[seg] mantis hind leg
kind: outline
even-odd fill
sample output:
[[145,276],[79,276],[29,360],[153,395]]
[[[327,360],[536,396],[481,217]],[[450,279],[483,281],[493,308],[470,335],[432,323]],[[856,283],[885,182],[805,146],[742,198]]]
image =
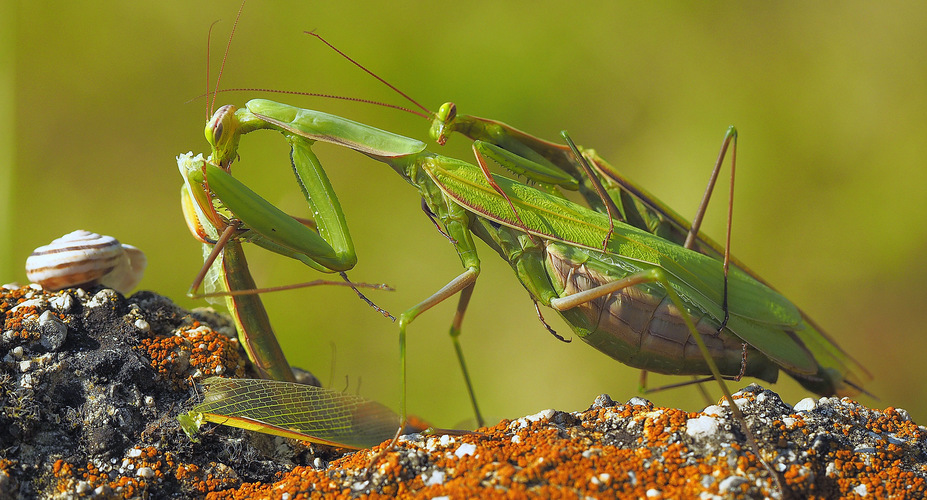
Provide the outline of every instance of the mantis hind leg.
[[464,379],[474,412],[478,427],[483,427],[485,422],[480,411],[471,379],[466,364],[462,348],[459,339],[463,317],[467,308],[475,286],[475,282],[462,290],[459,297],[458,304],[450,330],[450,334],[458,361],[461,368]]

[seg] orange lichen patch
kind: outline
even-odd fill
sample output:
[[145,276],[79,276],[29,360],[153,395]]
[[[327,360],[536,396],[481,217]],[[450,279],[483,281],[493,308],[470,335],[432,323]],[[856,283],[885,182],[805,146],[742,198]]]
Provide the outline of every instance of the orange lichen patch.
[[712,407],[698,414],[640,403],[592,408],[582,413],[543,412],[538,415],[501,423],[472,435],[410,438],[384,454],[367,474],[368,462],[387,445],[341,458],[324,470],[298,466],[272,484],[247,483],[235,490],[209,493],[208,498],[227,499],[286,496],[292,498],[478,497],[548,497],[695,498],[708,494],[727,498],[792,496],[800,498],[868,497],[923,498],[927,493],[923,468],[911,462],[921,455],[927,431],[911,422],[904,410],[870,410],[849,400],[821,399],[820,408],[792,414],[782,402],[768,402],[769,396],[753,394],[746,397],[745,412],[762,425],[754,426],[763,454],[778,473],[785,492],[780,492],[749,447],[732,442],[739,430],[724,408]]
[[[26,326],[24,321],[30,318],[36,319],[48,308],[38,304],[24,304],[20,307],[16,307],[40,293],[30,287],[21,287],[16,289],[10,289],[4,288],[0,289],[0,312],[3,316],[3,332],[10,332],[11,336],[29,342],[37,340],[41,337],[40,331],[30,331]],[[65,320],[66,316],[57,312],[53,312],[60,320]]]
[[5,313],[23,301],[27,300],[27,297],[35,294],[36,290],[29,287],[22,287],[18,288],[0,288],[0,312]]
[[[721,483],[725,478],[745,474],[762,475],[762,468],[754,461],[735,461],[741,471],[732,470],[725,458],[700,464],[690,458],[691,452],[681,438],[690,414],[672,409],[653,410],[652,406],[625,406],[593,409],[581,414],[549,413],[544,417],[504,421],[477,434],[454,437],[446,436],[425,438],[422,443],[400,442],[400,449],[390,452],[377,464],[368,481],[357,482],[360,492],[339,486],[344,475],[363,470],[372,455],[384,445],[368,452],[360,452],[332,463],[328,471],[298,467],[271,485],[246,484],[237,490],[212,494],[209,498],[248,498],[287,494],[292,498],[324,497],[341,498],[354,497],[372,487],[371,498],[411,495],[426,498],[448,495],[455,499],[496,494],[518,498],[527,496],[676,498],[697,496],[704,491],[722,494]],[[621,428],[642,427],[642,443],[621,441]],[[409,477],[408,460],[424,464],[425,473]],[[750,485],[731,483],[727,488],[746,493]],[[768,495],[771,491],[754,489],[753,494]],[[615,434],[603,432],[603,428],[614,429]]]
[[185,491],[193,491],[203,494],[212,491],[218,491],[238,486],[241,482],[233,471],[226,466],[211,461],[208,468],[214,472],[204,473],[198,465],[189,463],[175,462],[172,454],[168,453],[166,457],[168,466],[174,473],[174,477],[182,486]]
[[233,375],[239,377],[244,376],[244,363],[239,353],[238,341],[197,323],[178,329],[174,335],[141,339],[140,347],[151,361],[152,366],[159,374],[172,381],[178,387],[189,385],[191,376]]
[[131,449],[121,463],[114,464],[89,462],[84,466],[76,466],[60,459],[53,464],[52,471],[57,481],[57,488],[60,493],[73,492],[81,494],[120,498],[137,498],[148,495],[149,491],[156,488],[163,480],[164,474],[162,470],[164,463],[155,447],[140,448]]

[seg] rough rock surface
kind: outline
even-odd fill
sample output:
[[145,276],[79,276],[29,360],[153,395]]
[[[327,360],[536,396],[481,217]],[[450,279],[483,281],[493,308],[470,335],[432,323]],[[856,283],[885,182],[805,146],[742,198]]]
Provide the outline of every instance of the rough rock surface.
[[[723,405],[692,413],[652,405],[639,397],[619,405],[603,394],[586,411],[570,413],[551,410],[461,436],[404,436],[397,447],[387,450],[385,445],[351,454],[220,426],[205,426],[198,444],[185,437],[174,417],[190,408],[197,395],[195,382],[214,375],[238,377],[252,375],[226,318],[212,313],[184,311],[162,296],[142,291],[127,299],[109,289],[45,291],[38,287],[7,287],[0,291],[0,490],[0,498],[293,498],[314,496],[521,497],[527,496],[676,498],[849,497],[923,498],[927,493],[927,430],[913,423],[902,409],[873,410],[848,399],[806,399],[791,407],[774,393],[754,385],[742,390],[737,400],[757,436],[764,458],[779,474],[780,490],[746,444],[740,428]],[[382,451],[369,472],[366,468],[375,454]]]

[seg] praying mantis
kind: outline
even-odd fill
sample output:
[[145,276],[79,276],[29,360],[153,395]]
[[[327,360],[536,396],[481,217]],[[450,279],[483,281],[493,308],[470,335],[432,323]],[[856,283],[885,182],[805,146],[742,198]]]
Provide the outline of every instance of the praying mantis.
[[[242,110],[224,106],[208,124],[206,134],[214,149],[213,160],[225,166],[235,158],[240,135],[267,128],[282,133],[295,151],[321,141],[345,146],[387,164],[418,190],[431,217],[454,245],[466,270],[429,298],[402,314],[399,321],[402,376],[401,414],[405,416],[405,338],[408,325],[423,312],[460,291],[460,299],[451,334],[459,354],[460,323],[480,268],[472,236],[484,241],[510,263],[521,282],[535,300],[557,310],[581,338],[603,352],[627,364],[665,373],[713,374],[729,402],[732,398],[721,377],[747,375],[774,382],[781,368],[809,389],[822,395],[855,391],[866,371],[847,356],[788,300],[736,266],[728,275],[719,260],[682,246],[677,235],[668,241],[651,234],[658,230],[645,221],[629,224],[613,223],[609,214],[579,206],[561,198],[498,176],[488,177],[476,166],[428,152],[421,142],[330,115],[263,100],[251,100]],[[627,308],[648,311],[664,323],[654,325],[644,319],[629,327]],[[590,175],[566,172],[578,183],[615,180],[602,168]],[[506,155],[480,139],[473,145],[491,159]],[[559,152],[573,165],[584,162],[584,155],[572,147],[568,155],[560,145]],[[636,212],[653,218],[673,213],[646,205]],[[517,153],[507,159],[531,170],[528,160]],[[669,228],[685,232],[686,224],[670,216]],[[632,193],[634,187],[617,183],[616,197]],[[215,190],[220,198],[235,195],[235,187]],[[719,255],[718,246],[701,239],[712,251]],[[602,314],[612,317],[611,322],[599,323]],[[623,202],[625,217],[632,206]],[[735,404],[731,410],[744,422]],[[591,194],[584,197],[594,206]],[[701,338],[709,338],[709,348]]]
[[[443,147],[452,133],[458,133],[472,140],[474,156],[489,179],[485,159],[490,158],[513,173],[521,175],[548,193],[559,194],[558,189],[578,190],[589,206],[634,227],[659,236],[690,250],[694,250],[713,258],[724,259],[726,275],[728,262],[772,290],[770,285],[741,262],[729,254],[730,230],[730,211],[728,222],[728,245],[722,246],[699,232],[702,221],[728,146],[734,144],[732,156],[736,157],[736,129],[730,127],[725,135],[719,156],[711,175],[705,194],[692,223],[628,178],[589,148],[581,152],[568,140],[569,146],[544,140],[499,121],[458,113],[454,102],[444,103],[436,112],[432,112],[340,50],[316,32],[306,32],[425,112],[425,116],[407,109],[411,113],[432,118],[429,136]],[[851,367],[858,376],[855,381],[845,380],[841,386],[808,388],[818,393],[848,395],[863,391],[859,384],[872,377],[867,370],[836,345],[808,315],[799,310],[804,327],[817,342],[826,347],[817,349],[816,356],[832,358],[826,363]],[[733,196],[734,162],[732,158],[731,191]],[[645,369],[640,380],[644,389]],[[452,336],[460,335],[452,328]]]
[[[735,376],[741,373],[773,382],[781,368],[811,390],[826,395],[852,388],[856,368],[830,341],[806,325],[799,311],[790,301],[736,268],[728,276],[729,303],[723,308],[724,279],[721,262],[625,224],[616,223],[610,239],[608,216],[505,178],[493,176],[505,197],[489,184],[480,168],[462,161],[428,152],[421,142],[335,116],[256,98],[239,110],[228,108],[210,122],[207,134],[213,145],[238,145],[237,135],[260,129],[274,130],[309,143],[320,141],[346,146],[388,165],[418,190],[432,217],[453,243],[466,270],[429,298],[401,314],[399,321],[403,388],[405,384],[405,341],[407,325],[427,309],[461,291],[461,297],[452,331],[457,331],[480,267],[472,236],[483,240],[511,264],[523,285],[539,303],[557,308],[578,335],[599,350],[627,364],[665,373],[690,373]],[[590,302],[623,290],[626,304],[657,310],[669,326],[684,331],[681,351],[636,346],[615,336],[616,324],[601,328],[590,319],[607,306]],[[218,162],[235,157],[235,148],[215,148]],[[712,337],[712,355],[696,346],[705,335]],[[691,318],[693,314],[700,318],[698,331]],[[405,396],[401,396],[400,411],[404,416]]]
[[[182,206],[190,230],[204,245],[206,252],[207,283],[220,290],[213,295],[224,296],[245,350],[262,379],[225,379],[214,377],[203,382],[210,388],[204,401],[185,414],[177,416],[182,428],[191,440],[203,422],[208,421],[343,448],[358,449],[373,446],[393,436],[399,417],[385,406],[358,396],[323,388],[298,384],[274,333],[248,268],[239,238],[245,238],[272,251],[305,261],[309,266],[318,263],[307,254],[316,247],[294,244],[293,239],[266,238],[280,227],[300,227],[294,233],[311,242],[317,241],[303,232],[314,233],[228,176],[220,168],[206,164],[202,156],[187,154],[176,158],[184,181],[181,191]],[[251,225],[246,230],[222,202],[212,197],[201,169],[208,165],[214,169],[211,178],[214,185],[236,192],[238,197],[224,197],[243,213],[257,215],[247,218]],[[317,280],[304,285],[341,285],[354,287],[386,288],[382,285]],[[191,290],[205,277],[199,276]],[[231,183],[232,189],[222,184],[223,180]],[[286,247],[286,242],[298,249]]]

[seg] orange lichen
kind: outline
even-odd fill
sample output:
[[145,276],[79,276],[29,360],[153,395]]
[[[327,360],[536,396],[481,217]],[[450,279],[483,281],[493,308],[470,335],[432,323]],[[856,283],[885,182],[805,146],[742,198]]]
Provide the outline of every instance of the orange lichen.
[[189,377],[198,370],[203,376],[220,375],[241,377],[244,373],[244,363],[239,353],[238,341],[197,323],[178,329],[174,335],[141,339],[140,347],[151,361],[152,366],[159,374],[173,382],[178,387],[190,385]]
[[[377,463],[366,484],[362,473],[371,458],[385,446],[347,456],[331,464],[327,471],[298,466],[272,484],[246,483],[236,490],[209,493],[208,499],[231,499],[287,495],[291,498],[384,498],[398,495],[418,498],[496,496],[516,498],[553,496],[569,498],[595,497],[690,498],[706,493],[725,496],[776,496],[776,486],[750,451],[734,444],[717,455],[696,457],[684,437],[687,421],[705,415],[649,406],[622,405],[609,408],[593,408],[581,414],[558,414],[552,419],[504,421],[477,434],[454,437],[427,438],[424,443],[402,442]],[[869,453],[835,447],[822,453],[809,448],[798,461],[782,462],[780,478],[785,488],[800,497],[823,498],[865,495],[919,498],[927,493],[924,477],[902,466],[906,448],[891,441]],[[910,440],[924,440],[924,431],[894,409],[857,415],[871,432],[896,439],[903,434]],[[769,426],[775,440],[795,449],[789,433],[805,436],[808,425],[803,414],[792,414],[787,421],[777,420]],[[598,429],[611,429],[618,434],[630,427],[639,427],[641,437],[628,444]],[[859,427],[846,422],[835,427],[841,435],[859,431]],[[346,488],[344,479],[355,475],[361,490]],[[764,454],[776,455],[775,447],[764,448]],[[763,477],[763,486],[758,488],[752,478]],[[410,460],[416,465],[414,474],[409,474]]]
[[[84,466],[78,466],[59,459],[53,464],[52,471],[57,481],[57,491],[62,492],[90,492],[96,490],[107,493],[107,497],[136,498],[150,494],[151,489],[163,481],[165,463],[174,463],[168,458],[172,454],[167,452],[163,458],[156,447],[132,448],[122,462],[115,465],[106,464],[106,469],[101,471],[100,464],[89,462]],[[230,487],[228,483],[221,487]]]
[[[16,308],[31,297],[37,294],[36,290],[29,287],[22,287],[15,289],[3,288],[0,297],[0,312],[3,316],[3,326],[2,331],[11,333],[14,338],[18,338],[25,342],[31,342],[39,339],[42,334],[38,331],[30,331],[24,323],[29,318],[37,319],[47,308],[37,304],[26,304]],[[61,320],[67,319],[65,315],[55,312],[51,312]]]

